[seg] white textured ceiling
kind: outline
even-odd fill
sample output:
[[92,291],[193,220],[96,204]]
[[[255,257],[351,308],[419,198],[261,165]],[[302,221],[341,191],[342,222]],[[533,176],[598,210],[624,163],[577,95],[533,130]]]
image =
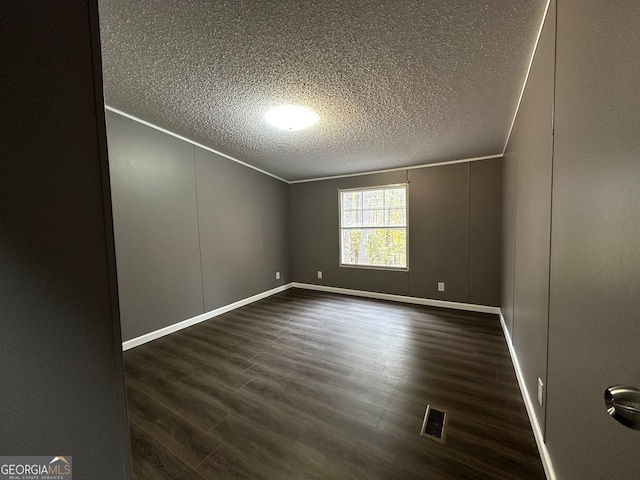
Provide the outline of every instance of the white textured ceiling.
[[[546,0],[514,0],[492,1],[455,0],[337,1],[252,0],[216,1],[100,0],[105,100],[108,105],[288,180],[296,180],[409,166],[499,154],[503,152],[545,6]],[[263,115],[268,108],[287,103],[309,106],[321,116],[318,124],[301,132],[280,131],[267,124]]]

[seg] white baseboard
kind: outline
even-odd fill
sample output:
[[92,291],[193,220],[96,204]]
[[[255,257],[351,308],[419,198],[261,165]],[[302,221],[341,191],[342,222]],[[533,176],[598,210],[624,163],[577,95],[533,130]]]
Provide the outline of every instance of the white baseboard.
[[292,284],[291,283],[269,290],[205,313],[180,322],[143,335],[127,341],[123,342],[122,347],[123,351],[127,350],[167,335],[201,322],[215,317],[254,302],[291,288]]
[[529,393],[525,383],[524,378],[513,343],[504,318],[500,311],[499,317],[515,371],[519,385],[525,404],[536,442],[545,472],[548,480],[556,480],[556,476],[547,447],[544,441],[544,437]]
[[327,286],[294,282],[290,284],[293,288],[297,288],[334,293],[370,298],[429,306],[453,309],[494,314],[500,314],[500,309],[497,307],[438,300],[392,294],[381,293]]

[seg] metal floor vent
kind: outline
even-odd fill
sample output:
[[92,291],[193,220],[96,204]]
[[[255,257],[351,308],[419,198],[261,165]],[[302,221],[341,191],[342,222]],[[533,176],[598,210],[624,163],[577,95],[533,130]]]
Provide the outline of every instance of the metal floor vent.
[[441,443],[445,443],[447,416],[447,412],[442,409],[427,405],[426,411],[420,434],[420,435]]

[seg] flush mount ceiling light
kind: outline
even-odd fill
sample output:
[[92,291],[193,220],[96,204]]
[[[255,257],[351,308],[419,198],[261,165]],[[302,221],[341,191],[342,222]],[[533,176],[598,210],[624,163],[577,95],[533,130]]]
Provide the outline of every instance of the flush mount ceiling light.
[[275,127],[285,130],[294,131],[298,131],[309,127],[317,122],[319,118],[315,112],[305,107],[292,105],[283,105],[269,110],[265,114],[266,120]]

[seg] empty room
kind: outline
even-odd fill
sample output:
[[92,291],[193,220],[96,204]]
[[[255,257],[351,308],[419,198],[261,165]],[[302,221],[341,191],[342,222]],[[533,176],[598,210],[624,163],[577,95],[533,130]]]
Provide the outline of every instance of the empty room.
[[3,6],[1,41],[3,109],[0,185],[0,372],[0,478],[35,478],[36,465],[69,479],[302,479],[591,479],[640,477],[640,299],[640,93],[640,4],[632,1],[559,0],[371,2],[79,0],[75,2],[9,2]]

